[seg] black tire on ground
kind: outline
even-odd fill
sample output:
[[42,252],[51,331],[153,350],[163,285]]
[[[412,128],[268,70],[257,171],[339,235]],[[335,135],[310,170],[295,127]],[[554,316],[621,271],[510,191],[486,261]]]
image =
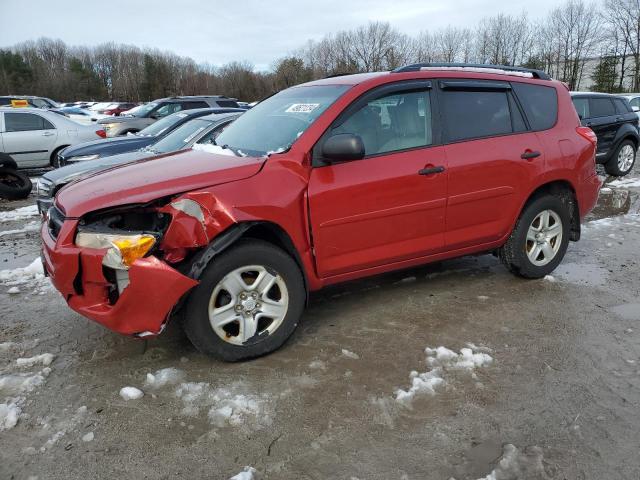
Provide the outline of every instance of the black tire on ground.
[[4,167],[0,167],[0,197],[11,200],[22,199],[28,197],[32,189],[32,183],[28,176],[14,169]]
[[[190,293],[182,313],[184,329],[189,339],[198,350],[224,361],[238,361],[257,357],[271,352],[283,345],[297,327],[305,305],[306,295],[303,277],[298,265],[286,252],[267,242],[247,239],[239,242],[214,258],[202,274],[199,285]],[[224,340],[214,331],[209,319],[209,306],[212,294],[218,284],[229,273],[237,269],[249,265],[257,265],[265,267],[270,273],[279,275],[284,282],[288,293],[288,307],[282,323],[271,334],[265,331],[266,335],[256,335],[256,340],[240,345],[235,345]]]
[[0,167],[4,167],[13,169],[17,169],[18,168],[17,164],[13,158],[9,155],[5,153],[1,152],[0,153]]
[[[569,240],[571,223],[569,205],[558,196],[550,194],[545,194],[530,201],[523,210],[507,242],[499,249],[498,254],[503,264],[514,274],[521,277],[534,279],[543,277],[551,273],[561,262],[566,252]],[[527,235],[529,228],[539,214],[545,210],[549,210],[556,213],[560,219],[562,230],[562,238],[558,249],[552,260],[544,265],[535,265],[529,258],[526,249],[535,243],[527,240]]]
[[[632,170],[635,163],[635,156],[637,152],[637,148],[633,142],[629,140],[624,140],[618,147],[610,159],[604,165],[606,173],[612,176],[616,176],[618,177],[626,175]],[[621,169],[619,163],[619,158],[620,154],[624,148],[630,146],[633,150],[634,159],[630,166],[624,170]]]

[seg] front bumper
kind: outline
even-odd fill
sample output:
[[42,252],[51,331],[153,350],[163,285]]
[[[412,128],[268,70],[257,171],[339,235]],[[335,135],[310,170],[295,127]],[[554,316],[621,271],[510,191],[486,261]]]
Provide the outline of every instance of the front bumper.
[[185,293],[196,285],[197,281],[183,275],[158,258],[151,256],[135,261],[129,270],[129,284],[121,293],[115,301],[110,301],[109,292],[114,285],[106,279],[103,272],[102,259],[107,250],[101,249],[78,248],[73,242],[78,221],[66,219],[63,223],[55,239],[46,222],[41,226],[42,246],[42,256],[44,267],[54,286],[63,296],[71,308],[82,315],[118,333],[139,336],[155,335],[161,332],[171,310]]

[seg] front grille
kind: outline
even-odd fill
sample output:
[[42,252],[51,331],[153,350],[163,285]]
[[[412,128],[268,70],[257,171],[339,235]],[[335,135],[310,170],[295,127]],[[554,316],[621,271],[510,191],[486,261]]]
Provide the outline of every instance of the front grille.
[[49,209],[48,214],[48,226],[51,236],[55,239],[57,239],[65,219],[64,215],[62,213],[58,208],[54,206]]

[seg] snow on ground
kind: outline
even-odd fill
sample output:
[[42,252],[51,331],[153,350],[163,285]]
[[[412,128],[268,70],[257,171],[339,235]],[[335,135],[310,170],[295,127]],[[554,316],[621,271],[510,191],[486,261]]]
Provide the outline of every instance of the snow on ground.
[[252,467],[248,466],[245,466],[244,470],[236,475],[230,478],[229,480],[253,480],[256,473],[256,469]]
[[39,215],[38,210],[36,205],[28,205],[30,206],[21,207],[13,210],[5,211],[0,211],[0,222],[5,222],[22,220],[38,216]]
[[44,452],[49,448],[55,445],[59,440],[70,432],[76,430],[86,417],[87,411],[87,406],[80,406],[71,417],[65,418],[61,421],[57,423],[55,429],[52,429],[52,425],[46,424],[42,427],[45,431],[51,429],[55,431],[40,448],[40,452]]
[[[44,274],[42,262],[40,258],[35,258],[29,266],[4,270],[0,270],[0,284],[12,287],[24,285],[29,287],[33,287],[33,293],[42,295],[53,288],[50,281]],[[17,291],[14,289],[11,293],[19,293],[20,289]]]
[[238,383],[225,387],[216,388],[205,382],[187,382],[179,385],[175,391],[175,396],[181,400],[183,404],[182,415],[195,416],[199,414],[201,409],[208,409],[208,418],[211,424],[217,427],[249,425],[257,428],[271,424],[271,416],[270,409],[265,397],[247,393],[243,385]]
[[119,395],[126,401],[132,400],[136,400],[141,398],[144,396],[144,392],[135,387],[127,386],[120,389]]
[[353,352],[346,349],[342,349],[341,351],[342,355],[348,358],[352,359],[356,359],[356,360],[360,358],[359,355]]
[[503,446],[503,453],[495,469],[488,475],[477,480],[514,480],[525,479],[550,480],[551,478],[545,470],[543,460],[543,453],[541,448],[534,446],[526,448],[522,451],[510,443]]
[[42,364],[44,366],[49,366],[53,361],[55,357],[53,354],[47,353],[42,354],[38,355],[28,358],[19,358],[15,361],[17,365],[23,367],[30,367],[34,366],[38,364]]
[[0,231],[0,238],[16,235],[23,233],[34,232],[39,230],[41,224],[36,221],[26,224],[23,228],[19,229]]
[[617,179],[607,183],[605,187],[622,187],[626,188],[635,187],[640,187],[640,178],[627,178],[624,177]]
[[90,442],[94,440],[94,434],[93,432],[89,432],[83,436],[82,437],[82,441],[85,442]]
[[490,355],[478,350],[489,350],[485,347],[479,348],[472,344],[467,344],[471,347],[461,349],[459,354],[443,346],[434,349],[430,348],[425,348],[427,366],[431,369],[423,373],[415,371],[410,372],[411,386],[406,390],[399,389],[395,392],[396,400],[402,403],[409,404],[416,395],[423,394],[435,395],[437,388],[446,384],[448,374],[455,371],[467,373],[475,377],[474,369],[487,366],[494,360]]
[[154,374],[148,373],[146,379],[145,386],[146,388],[157,389],[169,385],[175,385],[184,381],[185,373],[179,369],[173,368],[166,368],[156,371]]
[[608,217],[583,223],[583,229],[587,230],[604,229],[617,226],[629,226],[640,227],[640,214],[630,213],[632,214],[628,214],[612,217]]

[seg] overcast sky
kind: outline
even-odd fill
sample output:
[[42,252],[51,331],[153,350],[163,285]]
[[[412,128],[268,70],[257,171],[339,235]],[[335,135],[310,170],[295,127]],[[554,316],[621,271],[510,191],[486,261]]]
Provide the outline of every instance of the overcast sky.
[[43,36],[61,39],[69,45],[93,45],[110,41],[171,51],[177,54],[191,57],[197,61],[218,65],[235,60],[247,60],[260,69],[268,69],[274,60],[300,47],[310,39],[319,40],[326,34],[356,27],[371,21],[387,21],[403,32],[412,35],[426,29],[432,30],[449,25],[472,27],[483,17],[503,12],[516,15],[526,11],[531,19],[539,18],[560,4],[561,0],[441,0],[284,0],[280,1],[242,0],[228,1],[196,0],[0,0],[0,48]]

